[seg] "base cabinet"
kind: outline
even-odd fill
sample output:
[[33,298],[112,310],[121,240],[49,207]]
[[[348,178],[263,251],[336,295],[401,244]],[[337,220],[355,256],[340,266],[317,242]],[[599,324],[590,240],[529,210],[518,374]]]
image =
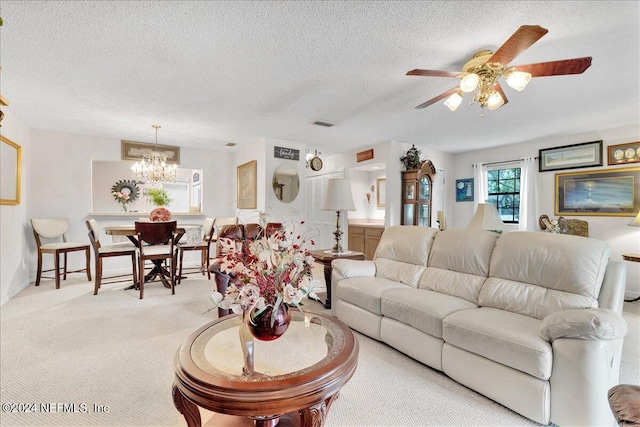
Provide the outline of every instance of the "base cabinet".
[[365,260],[373,260],[374,255],[380,240],[381,236],[384,231],[383,227],[360,226],[354,225],[350,225],[348,235],[348,250],[365,253]]

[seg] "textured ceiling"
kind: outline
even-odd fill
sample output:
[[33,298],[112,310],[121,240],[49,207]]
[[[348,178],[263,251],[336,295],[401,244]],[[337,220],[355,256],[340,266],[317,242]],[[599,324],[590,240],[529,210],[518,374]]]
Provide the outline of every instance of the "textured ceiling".
[[[0,13],[5,23],[0,29],[1,94],[10,102],[11,111],[30,128],[150,142],[154,141],[153,123],[160,124],[159,143],[224,151],[228,142],[246,145],[264,137],[298,141],[327,154],[392,140],[450,152],[458,152],[639,123],[640,2],[568,1],[429,2],[283,1],[279,2],[141,1],[0,1]],[[591,56],[594,64],[582,75],[534,78],[522,93],[505,86],[510,103],[481,117],[481,108],[464,102],[455,114],[439,103],[419,111],[413,107],[457,85],[455,78],[405,76],[406,71],[417,68],[458,71],[474,52],[483,48],[497,49],[520,25],[544,26],[550,32],[517,58],[510,65]],[[318,119],[336,124],[331,129],[312,125]]]

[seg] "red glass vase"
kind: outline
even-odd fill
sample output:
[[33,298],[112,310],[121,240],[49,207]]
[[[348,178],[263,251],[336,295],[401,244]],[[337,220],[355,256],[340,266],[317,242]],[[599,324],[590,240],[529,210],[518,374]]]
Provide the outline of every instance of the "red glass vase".
[[282,336],[287,329],[291,320],[291,316],[289,312],[289,308],[287,304],[280,304],[277,311],[273,313],[273,307],[269,306],[264,311],[254,318],[252,320],[251,316],[247,316],[246,322],[250,332],[257,340],[268,341],[274,340]]

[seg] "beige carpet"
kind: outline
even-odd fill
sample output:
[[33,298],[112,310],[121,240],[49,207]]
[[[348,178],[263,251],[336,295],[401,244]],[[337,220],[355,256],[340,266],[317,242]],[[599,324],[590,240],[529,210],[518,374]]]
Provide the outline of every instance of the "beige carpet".
[[[198,276],[191,276],[176,288],[176,295],[157,284],[146,286],[144,300],[139,300],[137,291],[124,291],[125,284],[105,285],[97,296],[92,296],[92,285],[78,278],[64,281],[60,290],[55,290],[52,281],[44,281],[39,288],[30,286],[0,308],[0,399],[3,404],[61,404],[59,411],[76,408],[77,412],[35,413],[0,413],[0,426],[185,426],[184,420],[173,406],[171,395],[174,355],[181,343],[195,330],[216,317],[208,298],[210,283]],[[355,374],[332,407],[327,420],[326,426],[409,426],[448,425],[523,426],[536,424],[458,384],[439,372],[424,366],[381,343],[357,334],[360,345],[359,365]],[[623,352],[621,382],[640,384],[639,349],[640,319],[638,303],[626,303],[624,317],[630,326]],[[319,304],[309,301],[306,309],[323,310]],[[203,413],[203,421],[207,422],[211,413]]]

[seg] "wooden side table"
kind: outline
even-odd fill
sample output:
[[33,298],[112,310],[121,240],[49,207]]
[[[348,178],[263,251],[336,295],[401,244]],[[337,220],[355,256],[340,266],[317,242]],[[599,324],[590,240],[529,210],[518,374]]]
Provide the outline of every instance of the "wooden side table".
[[342,259],[365,260],[365,254],[361,252],[349,251],[339,254],[331,253],[331,250],[316,250],[310,252],[315,261],[324,265],[324,274],[327,292],[326,293],[326,299],[324,305],[326,309],[331,309],[331,279],[332,271],[331,262],[336,259]]

